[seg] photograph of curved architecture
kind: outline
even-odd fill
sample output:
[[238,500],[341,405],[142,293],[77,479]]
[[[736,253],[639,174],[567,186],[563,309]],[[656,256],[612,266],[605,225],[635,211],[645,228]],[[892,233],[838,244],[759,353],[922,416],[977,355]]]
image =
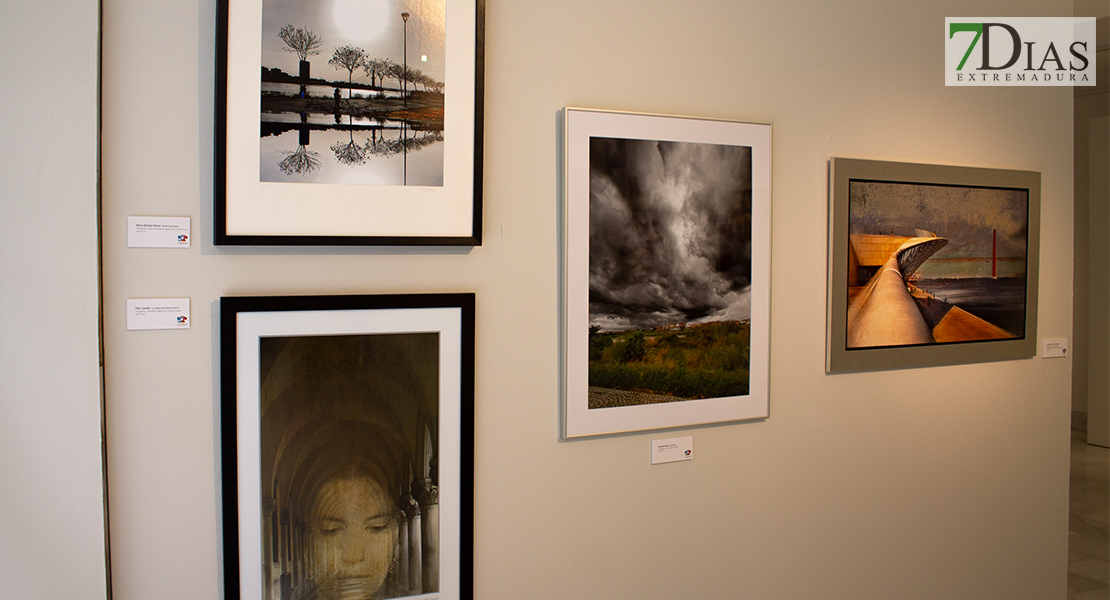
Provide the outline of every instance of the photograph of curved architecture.
[[749,389],[752,254],[752,147],[735,145],[591,137],[589,147],[589,366],[588,409],[746,395]]
[[357,600],[414,596],[439,591],[439,333],[266,337],[260,340],[261,383],[261,509],[263,598],[267,600]]
[[293,182],[431,186],[443,186],[445,91],[445,0],[337,0],[325,3],[300,0],[263,0],[261,64],[260,182]]
[[847,349],[923,345],[1021,338],[1025,335],[1029,201],[1028,190],[856,180],[849,181],[849,216]]

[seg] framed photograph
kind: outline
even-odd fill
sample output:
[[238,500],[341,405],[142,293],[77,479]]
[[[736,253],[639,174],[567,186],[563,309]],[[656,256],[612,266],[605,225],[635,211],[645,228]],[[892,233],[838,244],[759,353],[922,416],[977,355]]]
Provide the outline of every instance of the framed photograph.
[[474,294],[432,295],[221,297],[221,405],[224,569],[225,597],[229,600],[282,600],[292,598],[373,598],[472,599]]
[[329,3],[304,0],[218,0],[214,230],[217,245],[481,245],[482,208],[484,0],[335,0]]
[[768,417],[770,283],[771,125],[706,119],[565,108],[565,160],[563,331],[564,438],[762,418]]
[[1035,356],[1040,212],[1040,176],[1038,172],[832,158],[830,172],[830,210],[827,357],[826,372],[881,370],[1017,359]]

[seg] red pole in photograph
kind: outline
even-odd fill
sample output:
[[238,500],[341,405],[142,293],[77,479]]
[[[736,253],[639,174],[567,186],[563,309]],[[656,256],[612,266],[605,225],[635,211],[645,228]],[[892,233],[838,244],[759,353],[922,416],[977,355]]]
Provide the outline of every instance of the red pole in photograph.
[[997,256],[996,252],[997,242],[997,231],[995,228],[992,232],[992,279],[997,279]]

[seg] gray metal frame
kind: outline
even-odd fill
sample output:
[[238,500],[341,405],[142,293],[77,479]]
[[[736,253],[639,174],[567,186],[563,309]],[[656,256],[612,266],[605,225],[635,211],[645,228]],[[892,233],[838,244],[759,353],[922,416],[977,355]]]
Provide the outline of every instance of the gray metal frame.
[[[906,163],[840,158],[832,158],[829,164],[829,228],[826,373],[899,369],[1031,358],[1036,356],[1040,212],[1040,172]],[[1028,216],[1026,310],[1026,325],[1024,338],[896,347],[846,349],[848,296],[849,181],[853,179],[956,186],[1006,188],[1028,190]]]

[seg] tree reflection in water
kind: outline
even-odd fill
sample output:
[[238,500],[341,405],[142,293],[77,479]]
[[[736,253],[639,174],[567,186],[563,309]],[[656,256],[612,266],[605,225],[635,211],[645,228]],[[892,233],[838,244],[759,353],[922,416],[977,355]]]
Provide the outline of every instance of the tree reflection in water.
[[321,166],[318,152],[308,150],[306,146],[299,145],[295,151],[291,151],[285,152],[285,158],[280,161],[279,168],[285,173],[289,175],[298,174],[305,175]]
[[387,158],[403,153],[405,150],[416,151],[443,140],[442,132],[425,132],[418,137],[405,139],[399,138],[382,138],[378,140],[367,140],[365,148],[366,153],[372,156]]
[[[403,122],[401,127],[379,126],[361,129],[370,133],[370,138],[355,140],[354,133],[359,129],[351,126],[352,119],[348,116],[348,141],[337,141],[329,146],[337,163],[353,167],[364,165],[373,158],[387,159],[407,153],[415,152],[444,141],[443,131],[413,131]],[[300,175],[304,176],[322,167],[322,162],[319,153],[308,149],[308,145],[298,145],[295,150],[282,152],[283,157],[278,163],[280,170],[287,175]],[[387,132],[395,132],[396,137],[387,137]],[[307,138],[302,130],[302,141]]]
[[[414,138],[391,138],[372,136],[363,143],[356,142],[351,131],[348,143],[336,142],[330,146],[338,163],[350,166],[364,165],[372,157],[389,158],[410,151],[417,151],[444,140],[442,132],[436,131],[427,131]],[[287,174],[303,174],[320,167],[318,153],[308,150],[302,145],[295,151],[285,153],[287,157],[280,162],[281,170]]]
[[354,141],[352,132],[349,143],[342,143],[338,142],[332,145],[331,149],[335,154],[337,162],[351,166],[365,164],[367,157],[364,147]]
[[[367,158],[366,154],[361,145],[356,143],[353,139],[353,129],[349,131],[349,143],[337,142],[330,147],[335,154],[338,163],[351,166],[364,164]],[[352,117],[348,114],[348,126],[352,125],[353,121]],[[339,118],[338,112],[335,118]]]

